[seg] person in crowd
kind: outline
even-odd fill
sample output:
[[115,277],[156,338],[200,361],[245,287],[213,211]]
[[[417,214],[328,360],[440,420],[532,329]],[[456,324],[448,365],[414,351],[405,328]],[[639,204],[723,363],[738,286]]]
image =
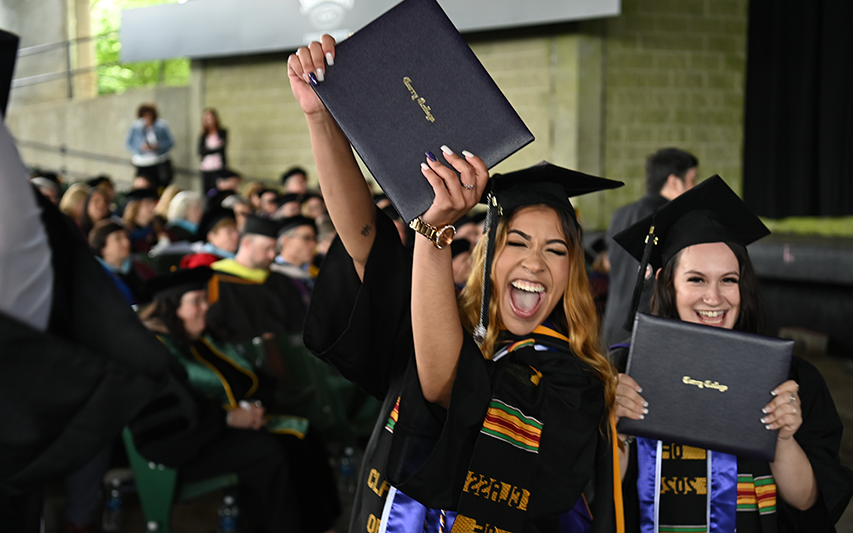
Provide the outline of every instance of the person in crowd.
[[[650,214],[656,209],[692,188],[696,182],[698,159],[688,152],[675,148],[665,148],[647,157],[646,165],[646,194],[636,202],[622,207],[613,213],[607,233],[606,242],[611,266],[608,295],[605,308],[602,337],[607,347],[628,338],[630,334],[624,326],[624,321],[630,307],[638,262],[613,242],[613,236]],[[647,312],[651,293],[649,285],[644,291],[640,306],[640,312]]]
[[228,137],[226,129],[222,128],[216,110],[212,108],[205,108],[202,113],[202,126],[198,144],[198,154],[200,158],[199,169],[202,175],[203,190],[207,191],[216,187],[216,178],[219,172],[227,168],[226,150]]
[[460,218],[454,225],[458,230],[455,239],[465,239],[469,241],[472,246],[476,245],[479,241],[483,234],[483,227],[485,216],[485,211],[473,211]]
[[[493,186],[504,215],[489,231],[495,254],[485,257],[486,238],[474,252],[479,261],[458,301],[453,286],[449,245],[454,233],[451,224],[478,203],[490,178],[483,160],[467,152],[458,155],[442,146],[446,167],[430,151],[420,170],[435,192],[433,204],[412,224],[419,229],[412,258],[401,244],[394,226],[376,207],[347,140],[308,82],[326,57],[334,60],[334,39],[328,36],[301,49],[288,59],[290,86],[307,120],[322,191],[340,237],[324,261],[305,326],[306,345],[345,376],[384,400],[382,415],[366,451],[361,487],[354,504],[352,532],[377,527],[458,530],[559,531],[563,512],[568,520],[589,520],[589,512],[581,494],[593,474],[596,457],[605,458],[596,477],[593,525],[603,531],[614,531],[617,509],[611,496],[614,480],[610,416],[616,384],[608,359],[599,350],[597,320],[586,276],[578,226],[568,196],[622,185],[545,164],[495,178]],[[482,279],[491,280],[492,296],[486,298]],[[525,428],[514,434],[508,427]]]
[[471,242],[465,239],[454,238],[451,244],[452,267],[454,284],[458,295],[462,291],[470,274],[473,264],[472,249]]
[[154,213],[161,224],[166,224],[169,219],[168,213],[173,199],[184,189],[178,185],[173,183],[163,189],[156,206],[155,205]]
[[90,187],[102,189],[107,195],[108,203],[112,206],[116,199],[116,191],[112,180],[109,175],[103,174],[99,175],[86,181]]
[[70,218],[76,222],[83,216],[85,203],[88,196],[89,188],[85,183],[74,183],[68,187],[59,202],[59,209]]
[[275,220],[279,220],[300,215],[301,209],[301,200],[300,196],[294,193],[286,193],[277,197],[276,202],[278,207],[277,209],[270,218]]
[[207,211],[199,224],[199,234],[206,241],[199,252],[186,255],[180,260],[180,267],[188,269],[211,265],[219,260],[234,257],[238,248],[240,236],[233,211],[222,208]]
[[170,184],[173,178],[172,167],[169,154],[174,144],[173,137],[166,121],[158,117],[157,108],[151,103],[142,103],[137,110],[137,119],[130,126],[125,141],[125,148],[133,154],[131,160],[137,171],[137,175],[143,175],[149,178],[156,186],[164,187]]
[[98,222],[110,217],[109,198],[107,192],[100,188],[90,188],[87,195],[80,218],[76,219],[78,224],[85,235],[88,235],[94,225]]
[[304,305],[307,310],[310,299],[310,294],[316,274],[312,269],[317,239],[317,233],[314,221],[309,218],[298,215],[280,221],[277,243],[279,252],[275,260],[270,266],[270,270],[284,275],[292,279],[302,295]]
[[243,198],[247,200],[253,212],[260,210],[261,204],[260,196],[261,192],[265,190],[266,186],[260,181],[251,181],[246,183],[242,190],[241,195]]
[[158,182],[154,179],[149,176],[143,175],[136,175],[132,181],[131,186],[131,190],[142,189],[159,189]]
[[308,192],[307,179],[307,172],[302,168],[297,166],[289,169],[282,174],[281,181],[285,193],[291,193],[299,195],[303,195]]
[[95,224],[89,234],[89,244],[98,261],[111,276],[116,285],[128,301],[129,305],[137,305],[143,298],[142,290],[145,281],[154,277],[156,273],[145,264],[134,260],[131,256],[131,243],[126,228],[111,220],[101,220]]
[[[179,468],[183,480],[201,479],[222,473],[236,473],[248,496],[239,501],[248,519],[265,532],[301,531],[307,533],[321,533],[330,530],[341,511],[335,484],[322,441],[311,431],[306,419],[267,413],[265,405],[272,405],[272,393],[251,361],[243,357],[234,346],[215,337],[208,328],[205,318],[208,304],[205,286],[212,273],[208,268],[202,267],[190,270],[181,270],[153,278],[145,290],[154,301],[139,314],[144,323],[170,351],[178,365],[171,368],[176,380],[191,389],[203,414],[192,424],[203,430],[202,435],[183,439],[177,450],[168,450],[168,441],[160,442],[160,449],[167,448],[156,460]],[[139,451],[145,455],[147,447],[143,445]]]
[[167,217],[166,232],[172,243],[182,241],[195,242],[198,238],[199,224],[204,214],[204,200],[200,193],[193,191],[182,191],[175,196],[170,203]]
[[260,216],[268,218],[272,217],[280,207],[279,199],[280,195],[278,191],[271,189],[266,189],[259,193],[260,201],[260,210],[256,212]]
[[320,216],[327,214],[326,208],[321,193],[313,192],[308,191],[303,197],[301,207],[301,214],[306,217],[316,220]]
[[123,214],[123,222],[130,235],[132,252],[146,253],[157,244],[162,228],[162,224],[156,221],[154,211],[159,198],[156,189],[133,189],[126,195],[128,201]]
[[226,191],[237,192],[242,184],[242,176],[237,172],[232,169],[226,168],[218,173],[215,180],[215,189],[218,191]]
[[337,232],[330,217],[326,214],[319,217],[314,221],[317,229],[317,239],[315,251],[314,265],[317,269],[326,255],[337,234]]
[[236,195],[230,195],[222,200],[221,207],[233,211],[237,225],[237,230],[241,232],[245,224],[247,217],[253,214],[251,207],[248,202],[243,197]]
[[[660,524],[660,531],[698,530],[752,532],[831,532],[853,494],[853,472],[840,464],[838,454],[843,426],[828,390],[817,369],[803,359],[793,357],[788,381],[779,384],[771,393],[775,398],[755,414],[755,423],[777,432],[775,458],[772,463],[720,453],[707,454],[705,449],[639,438],[623,450],[624,492],[626,531],[647,531],[650,524]],[[615,236],[615,242],[641,261],[650,227],[655,226],[649,262],[656,275],[650,311],[660,317],[757,334],[762,320],[757,279],[745,246],[770,232],[718,175],[687,192]],[[656,408],[641,396],[643,384],[624,374],[618,376],[616,416],[638,419]],[[679,490],[662,481],[661,475],[669,479],[696,478],[691,487],[706,486],[706,490]],[[612,356],[623,371],[627,354],[627,346],[616,349]],[[677,446],[683,450],[681,454],[657,452]],[[659,463],[660,467],[640,467]]]
[[211,305],[207,315],[208,324],[222,335],[223,339],[229,342],[241,343],[265,334],[286,335],[301,331],[305,313],[302,295],[291,279],[281,274],[269,270],[275,258],[278,224],[272,220],[249,216],[242,231],[238,248],[234,259],[223,259],[212,264],[214,274],[210,282]]

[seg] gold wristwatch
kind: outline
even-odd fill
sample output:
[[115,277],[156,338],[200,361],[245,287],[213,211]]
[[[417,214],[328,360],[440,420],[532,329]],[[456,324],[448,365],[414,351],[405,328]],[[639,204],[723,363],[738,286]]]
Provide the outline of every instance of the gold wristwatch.
[[433,243],[437,249],[442,249],[450,245],[456,233],[456,228],[452,225],[446,225],[440,228],[437,228],[423,221],[418,217],[413,220],[409,225],[410,228],[429,239]]

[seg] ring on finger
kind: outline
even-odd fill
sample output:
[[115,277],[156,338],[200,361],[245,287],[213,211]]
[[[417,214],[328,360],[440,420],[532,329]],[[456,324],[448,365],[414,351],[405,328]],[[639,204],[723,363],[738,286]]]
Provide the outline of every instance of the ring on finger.
[[465,189],[469,190],[469,191],[474,189],[474,185],[463,183],[461,183]]
[[793,393],[789,393],[789,402],[792,403],[796,403],[796,397]]

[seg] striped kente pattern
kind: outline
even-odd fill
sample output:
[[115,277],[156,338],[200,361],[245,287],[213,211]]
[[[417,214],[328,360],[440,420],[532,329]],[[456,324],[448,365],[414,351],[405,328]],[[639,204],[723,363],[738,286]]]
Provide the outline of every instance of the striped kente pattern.
[[525,415],[519,410],[497,399],[493,399],[487,412],[481,432],[529,452],[538,453],[542,427],[541,422]]

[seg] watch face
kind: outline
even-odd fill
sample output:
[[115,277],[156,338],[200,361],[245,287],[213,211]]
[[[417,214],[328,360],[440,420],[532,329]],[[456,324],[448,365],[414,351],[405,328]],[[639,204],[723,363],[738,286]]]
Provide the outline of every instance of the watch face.
[[449,225],[445,226],[439,230],[435,238],[435,242],[436,246],[440,249],[450,245],[455,235],[455,228]]

